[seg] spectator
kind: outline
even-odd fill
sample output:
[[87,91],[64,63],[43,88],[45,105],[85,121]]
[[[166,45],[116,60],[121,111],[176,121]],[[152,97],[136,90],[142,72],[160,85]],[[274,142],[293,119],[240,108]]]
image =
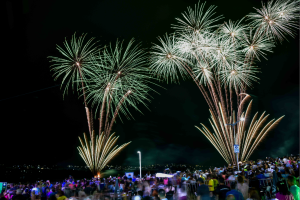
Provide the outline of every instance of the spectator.
[[197,189],[197,200],[210,200],[210,194],[208,186],[204,184],[204,180],[201,178],[200,177],[197,181],[197,182],[199,185]]
[[35,197],[39,197],[35,195],[35,191],[33,189],[31,192],[31,200],[36,200],[37,198]]
[[[254,161],[242,162],[240,165],[241,169],[247,169],[247,178],[251,187],[255,187],[261,189],[261,195],[264,195],[265,183],[257,178],[263,178],[262,173],[266,172],[273,173],[273,188],[272,192],[274,199],[277,192],[276,182],[283,181],[287,186],[287,188],[291,187],[291,191],[295,190],[295,188],[287,184],[282,175],[286,176],[291,174],[299,178],[299,165],[300,161],[299,157],[289,157],[285,164],[279,159],[266,158],[266,160],[257,160],[256,164]],[[177,184],[176,179],[182,180],[184,181],[182,187],[179,191],[174,191],[181,199],[187,199],[186,190],[189,194],[193,194],[197,188],[194,183],[198,179],[205,176],[205,177],[209,176],[208,181],[213,180],[214,195],[219,199],[224,200],[226,196],[226,194],[221,197],[220,188],[224,187],[224,183],[220,183],[220,187],[216,187],[216,174],[224,177],[234,181],[238,181],[238,185],[234,189],[241,192],[244,199],[257,199],[253,192],[253,196],[249,191],[249,195],[242,191],[244,186],[248,184],[248,183],[242,181],[240,177],[235,178],[234,173],[235,166],[226,168],[215,168],[214,171],[202,170],[206,172],[204,173],[199,169],[199,165],[195,167],[183,165],[177,166],[179,170],[183,171],[183,173],[178,171],[174,178],[173,186]],[[45,182],[46,186],[40,181],[32,188],[32,185],[16,184],[9,184],[8,188],[8,192],[11,192],[10,197],[5,193],[9,200],[15,199],[17,195],[16,193],[17,189],[23,189],[23,196],[26,194],[25,189],[27,189],[27,195],[31,194],[30,189],[33,188],[33,199],[40,199],[39,193],[36,197],[35,192],[41,193],[43,199],[44,198],[43,194],[46,188],[46,199],[50,199],[50,194],[54,192],[47,188],[51,185],[50,181]],[[157,187],[162,179],[158,178],[150,178],[150,186],[148,181],[143,181],[136,184],[132,185],[130,190],[122,194],[123,197],[131,199],[131,191],[135,186],[137,191],[143,191],[144,197],[151,196],[151,190],[159,191]],[[99,184],[103,183],[103,193],[108,192],[107,187],[108,183],[113,192],[115,178],[102,179],[101,183],[97,180],[93,178],[92,181],[86,182],[86,179],[78,180],[76,186],[78,191],[84,189],[84,186],[91,187],[93,192],[95,189],[94,184],[96,182],[99,189],[102,187]],[[166,198],[168,199],[172,198],[173,187],[169,185],[170,179],[167,186],[161,184],[160,189],[165,189]],[[63,189],[67,198],[74,195],[68,195],[68,190],[70,187],[70,182],[65,182]],[[54,191],[62,190],[61,183],[58,182],[52,185]],[[125,179],[127,177],[121,177],[119,181],[124,183],[124,190],[125,186],[130,184],[130,180]],[[109,195],[101,193],[101,199],[109,197]],[[80,200],[85,200],[86,194],[82,191],[83,194]],[[238,176],[242,176],[245,174],[243,170]],[[267,185],[270,190],[271,183],[270,181]],[[91,200],[95,200],[96,196],[94,196]],[[253,169],[253,162],[256,165]],[[77,192],[75,196],[80,196]],[[230,182],[227,186],[231,187]],[[188,179],[184,178],[186,177],[191,177]],[[127,182],[125,185],[124,179]],[[97,195],[99,192],[94,192]],[[195,173],[191,173],[192,170]],[[277,172],[279,172],[277,178]],[[86,184],[90,182],[90,185]],[[229,192],[225,186],[227,192]],[[271,193],[265,193],[268,195]],[[267,198],[272,198],[268,196]]]
[[143,186],[144,188],[144,196],[150,196],[151,192],[150,183],[149,185],[149,180],[145,181]]
[[249,187],[254,188],[256,188],[258,191],[260,189],[259,185],[260,187],[260,182],[259,181],[255,175],[255,172],[254,174],[253,172],[252,177],[250,177]]
[[[124,180],[121,180],[120,183],[120,192],[123,192],[125,185],[125,184]],[[101,189],[101,185],[100,183],[100,187]]]
[[143,192],[142,191],[138,191],[136,196],[133,197],[133,200],[142,200],[143,194]]
[[83,188],[82,187],[79,189],[78,196],[80,199],[81,199],[85,197],[86,197],[86,193],[85,193]]
[[50,190],[49,199],[51,196],[55,196],[57,193],[55,189],[55,187],[51,188]]
[[186,176],[187,175],[183,175],[181,179],[182,182],[189,180],[190,176],[189,175],[187,179]]
[[213,197],[214,187],[214,182],[211,176],[211,174],[209,174],[207,175],[208,185],[210,197]]
[[162,180],[161,180],[158,185],[157,187],[159,189],[157,190],[164,189],[164,184]]
[[290,177],[290,172],[288,168],[286,166],[283,171],[285,172],[283,174],[282,172],[282,177],[286,179],[288,178],[289,175]]
[[27,188],[26,188],[23,193],[22,195],[23,195],[26,200],[30,199],[29,189]]
[[72,183],[74,179],[70,174],[68,182]]
[[248,198],[248,194],[249,186],[247,183],[244,183],[244,180],[242,176],[238,176],[238,183],[236,189],[238,191],[242,193],[244,199],[247,199]]
[[164,185],[167,185],[168,183],[168,178],[164,178],[163,181]]
[[71,196],[71,189],[69,187],[69,183],[66,183],[65,186],[64,193],[67,198],[70,198]]
[[30,194],[34,194],[36,199],[41,199],[39,198],[40,192],[39,185],[37,184],[36,183],[34,188],[32,188],[31,192],[35,192]]
[[15,194],[12,198],[12,200],[26,200],[24,196],[22,194],[22,190],[21,189],[17,189],[16,192],[16,196]]
[[226,200],[236,200],[234,195],[231,194],[227,196]]
[[152,197],[153,195],[153,200],[159,200],[158,194],[157,190],[153,190]]
[[94,183],[91,185],[92,189],[92,195],[96,190],[97,188],[95,183]]
[[224,178],[220,177],[219,180],[219,187],[218,185],[215,191],[216,197],[217,197],[216,200],[225,200],[226,198],[226,193],[231,190],[230,189],[229,187],[225,185],[225,182]]
[[57,200],[68,200],[68,198],[63,194],[65,193],[61,190],[58,191],[58,196]]
[[266,178],[263,173],[263,171],[257,170],[256,175],[257,179],[265,179]]
[[178,195],[178,199],[181,200],[187,200],[187,196],[186,185],[182,185],[182,186],[178,192],[177,195]]
[[[105,186],[104,179],[101,179],[100,187],[100,191],[103,191]],[[121,181],[124,181],[120,184],[123,184],[123,190],[124,192],[125,184],[124,180]]]
[[132,178],[130,181],[130,177],[129,180],[128,178],[125,184],[125,191],[128,192],[132,190],[133,186],[132,183],[133,185],[132,180]]
[[17,188],[16,189],[16,185],[12,184],[10,184],[10,189],[9,189],[11,194],[16,192]]
[[166,197],[165,191],[162,189],[160,190],[159,191],[159,196],[160,200],[168,200]]
[[293,176],[288,176],[288,177],[287,181],[290,188],[289,190],[292,194],[294,198],[294,200],[300,200],[300,189],[296,184],[296,178]]
[[41,199],[42,195],[42,183],[38,185],[39,193],[39,198],[37,199]]
[[98,188],[94,191],[93,195],[93,199],[100,199],[100,190]]
[[133,175],[132,182],[135,182],[136,181],[136,177],[134,176]]
[[167,187],[166,188],[165,192],[166,190],[166,198],[169,200],[173,200],[173,196],[175,192],[175,188],[173,187],[171,182],[169,182]]
[[46,196],[47,200],[49,199],[51,193],[51,189],[49,188],[48,187],[46,194]]
[[276,170],[278,171],[278,168],[276,168],[273,172],[273,178],[272,182],[273,180],[272,189],[272,193],[275,194],[277,193],[277,189],[276,186],[278,181],[279,181]]
[[10,200],[10,195],[9,191],[5,191],[3,194],[4,198],[8,200],[9,198]]
[[44,186],[40,187],[41,191],[40,190],[41,194],[41,200],[46,200],[47,198],[47,192],[48,186],[46,185],[42,185]]
[[5,196],[5,192],[1,192],[0,196],[0,200],[8,200]]
[[54,195],[48,198],[50,199],[47,200],[57,200],[56,196]]
[[76,187],[75,182],[72,183],[71,184],[70,182],[69,187],[71,191],[71,196],[75,196]]
[[88,181],[86,184],[86,187],[84,189],[85,194],[89,196],[90,195],[92,194],[92,190],[93,190],[90,185]]
[[205,181],[207,177],[205,173],[201,172],[200,177]]
[[132,195],[136,195],[138,190],[139,190],[139,185],[138,181],[136,181],[132,184],[134,185],[132,187],[131,184],[127,186],[129,187],[130,185]]
[[260,196],[258,191],[254,188],[250,190],[249,194],[249,198],[246,199],[248,200],[260,200]]
[[213,175],[214,188],[214,192],[219,184],[219,180],[218,182],[217,177],[216,175]]
[[65,184],[68,182],[67,179],[65,179],[62,184],[62,187],[65,187]]
[[241,192],[240,192],[235,189],[236,187],[236,182],[234,181],[232,182],[231,182],[230,186],[231,190],[230,191],[226,193],[226,199],[227,197],[227,196],[231,194],[234,195],[235,199],[236,200],[244,200],[244,198]]
[[232,174],[234,173],[229,173],[230,176],[229,176],[227,180],[232,181],[236,181],[236,179],[234,175]]
[[276,199],[283,200],[292,200],[294,199],[292,194],[289,192],[288,185],[287,185],[285,180],[280,180],[279,182],[278,180],[277,186],[276,184],[278,192],[276,194]]

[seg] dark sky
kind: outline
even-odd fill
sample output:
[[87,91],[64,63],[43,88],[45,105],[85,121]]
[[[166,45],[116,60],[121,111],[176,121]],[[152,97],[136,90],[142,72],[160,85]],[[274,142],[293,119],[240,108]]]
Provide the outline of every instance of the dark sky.
[[[63,99],[62,92],[56,87],[9,99],[8,98],[61,84],[54,81],[49,69],[50,63],[46,56],[60,56],[56,49],[56,44],[62,45],[65,37],[70,38],[75,31],[79,34],[88,33],[88,37],[96,37],[102,46],[119,38],[128,41],[133,37],[142,42],[145,47],[150,47],[152,42],[157,42],[157,37],[172,32],[171,25],[177,22],[175,18],[181,16],[188,6],[193,6],[198,0],[105,0],[89,0],[85,1],[71,0],[4,0],[3,13],[5,13],[4,28],[5,35],[2,39],[3,48],[1,67],[1,92],[0,96],[1,116],[1,158],[11,163],[34,163],[39,164],[66,163],[84,165],[76,147],[79,145],[78,136],[87,131],[86,117],[82,99],[78,99],[77,95],[70,94]],[[203,97],[192,80],[188,80],[178,85],[172,84],[168,85],[162,84],[166,89],[155,88],[161,95],[153,94],[153,98],[149,106],[151,111],[142,108],[144,115],[133,111],[135,120],[125,120],[123,124],[119,121],[113,128],[120,137],[118,145],[131,140],[130,145],[110,163],[115,164],[138,165],[138,149],[142,152],[142,164],[163,163],[215,164],[220,165],[226,163],[209,142],[194,126],[203,123],[208,125],[209,114],[207,105]],[[255,84],[255,89],[248,92],[254,95],[255,105],[252,110],[262,112],[267,111],[272,119],[285,115],[285,117],[276,129],[269,134],[250,158],[254,159],[270,156],[276,157],[299,152],[299,33],[295,39],[291,38],[274,48],[274,53],[267,55],[268,61],[265,60],[258,64],[262,71],[260,84]],[[218,15],[223,15],[226,21],[230,20],[238,20],[250,12],[254,11],[253,7],[261,8],[260,0],[210,0],[206,8],[211,5],[219,6],[216,11]]]

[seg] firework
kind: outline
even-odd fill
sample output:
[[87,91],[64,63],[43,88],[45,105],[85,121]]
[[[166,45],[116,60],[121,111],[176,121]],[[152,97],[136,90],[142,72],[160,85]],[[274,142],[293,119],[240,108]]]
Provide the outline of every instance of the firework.
[[[146,62],[145,52],[140,47],[140,45],[134,45],[134,40],[131,40],[127,46],[123,47],[122,42],[117,42],[114,48],[111,43],[109,47],[97,48],[90,38],[85,45],[83,40],[85,35],[76,40],[75,33],[71,40],[71,45],[66,41],[64,44],[66,51],[61,46],[57,48],[64,58],[50,57],[54,63],[51,67],[54,72],[55,79],[61,76],[63,77],[62,85],[66,82],[65,93],[66,93],[70,84],[72,84],[72,89],[76,85],[77,90],[82,92],[86,113],[90,137],[89,143],[85,133],[84,134],[85,145],[79,137],[82,147],[78,147],[81,156],[91,171],[95,174],[99,173],[108,162],[119,152],[127,146],[130,142],[122,145],[120,147],[114,146],[118,138],[111,134],[112,128],[120,112],[128,117],[131,116],[128,108],[133,107],[139,111],[138,104],[142,104],[146,106],[146,101],[148,101],[149,92],[154,91],[147,85],[152,83],[153,78],[151,78],[148,70],[145,66]],[[95,136],[93,122],[93,115],[92,111],[87,105],[92,101],[92,106],[96,105],[99,112],[99,135]]]
[[215,14],[214,10],[216,9],[216,6],[210,6],[205,13],[204,10],[205,3],[201,4],[200,3],[200,2],[196,5],[194,10],[190,7],[188,7],[188,11],[183,13],[182,14],[182,15],[184,19],[176,18],[178,20],[179,24],[180,25],[173,25],[173,28],[184,32],[189,31],[197,33],[203,33],[217,26],[212,24],[223,18],[222,16],[217,16],[219,17],[212,18]]
[[246,25],[242,24],[242,22],[244,19],[244,18],[239,21],[236,22],[229,20],[228,24],[226,21],[220,28],[220,32],[224,35],[224,37],[232,42],[236,41],[237,40],[241,40],[245,39],[243,37],[244,32],[246,31],[248,27]]
[[248,159],[264,137],[282,120],[283,116],[276,120],[274,118],[267,123],[267,119],[269,115],[265,115],[265,111],[259,118],[257,112],[254,116],[251,121],[250,113],[252,102],[251,100],[246,110],[246,111],[241,114],[241,116],[244,120],[239,122],[237,125],[237,131],[235,136],[232,128],[228,129],[227,130],[226,126],[229,121],[231,123],[236,122],[235,115],[229,118],[227,123],[225,120],[224,111],[220,103],[219,108],[221,112],[221,119],[219,116],[215,116],[210,110],[211,116],[209,121],[213,129],[212,133],[205,125],[201,123],[202,128],[196,127],[199,131],[200,130],[213,145],[221,155],[227,163],[232,163],[232,161],[236,162],[233,148],[234,144],[240,145],[240,149],[239,156],[241,161],[248,160]]
[[299,29],[299,1],[293,0],[279,0],[275,1],[271,0],[265,4],[262,2],[262,9],[255,9],[258,13],[250,13],[248,16],[249,20],[251,20],[250,26],[257,27],[259,31],[266,35],[270,38],[276,40],[283,41],[283,39],[286,39],[286,34],[290,36],[295,36],[295,29]]
[[243,64],[241,65],[233,65],[224,70],[219,72],[220,76],[219,77],[220,81],[228,85],[229,88],[233,87],[237,87],[236,90],[239,88],[243,90],[245,89],[244,87],[245,85],[249,87],[253,84],[251,83],[254,82],[258,80],[258,79],[255,75],[258,71],[258,69],[254,66],[250,66],[248,67]]
[[70,45],[65,39],[64,45],[65,49],[57,45],[57,50],[64,56],[63,58],[51,56],[48,57],[51,58],[50,62],[55,62],[50,67],[52,68],[51,71],[54,71],[53,76],[55,76],[55,80],[62,76],[64,77],[62,81],[61,86],[65,85],[63,96],[68,92],[69,85],[71,84],[74,93],[74,85],[76,85],[77,92],[81,87],[83,90],[83,94],[85,107],[90,135],[92,130],[90,129],[91,121],[89,117],[90,113],[89,109],[87,105],[85,86],[86,82],[86,76],[93,74],[91,62],[94,55],[98,52],[98,48],[96,47],[96,43],[92,43],[94,38],[89,39],[85,44],[84,41],[86,34],[82,35],[77,40],[76,33],[71,37]]
[[119,111],[128,117],[132,117],[128,109],[129,107],[133,107],[137,110],[140,111],[137,106],[138,104],[142,104],[147,107],[146,102],[150,102],[149,95],[150,92],[156,92],[148,86],[153,83],[153,79],[150,75],[149,71],[146,66],[146,54],[144,50],[140,48],[140,44],[134,45],[134,40],[132,39],[125,48],[122,42],[117,41],[113,47],[112,43],[97,55],[92,57],[91,67],[93,71],[93,73],[87,81],[87,100],[91,103],[93,108],[95,106],[97,111],[100,105],[104,106],[109,108],[112,115],[114,113],[114,109],[118,107],[119,103],[125,94],[130,90],[132,94],[127,97]]
[[74,92],[74,83],[76,86],[76,90],[84,86],[84,82],[86,75],[94,73],[90,67],[91,56],[95,55],[98,51],[96,44],[97,43],[93,43],[94,38],[89,39],[85,44],[84,41],[86,34],[84,34],[78,38],[76,38],[76,32],[72,37],[70,43],[65,39],[64,45],[65,49],[57,45],[57,50],[65,57],[59,57],[49,56],[50,60],[55,63],[50,66],[56,81],[59,77],[63,76],[61,87],[65,83],[64,96],[68,91],[69,85],[71,84]]
[[188,60],[181,57],[180,49],[176,47],[177,42],[176,39],[175,35],[168,36],[167,34],[162,38],[158,38],[161,43],[161,47],[160,45],[155,45],[152,47],[153,51],[151,52],[152,56],[151,55],[150,60],[152,64],[150,67],[152,74],[158,76],[159,80],[164,79],[168,82],[175,82],[175,83],[179,81],[179,77],[178,72],[183,78],[188,77],[188,70],[186,70],[185,65],[182,63],[188,62]]
[[[86,134],[84,134],[84,143],[80,137],[79,138],[82,147],[78,147],[79,153],[82,158],[86,164],[93,174],[99,174],[104,167],[108,164],[108,162],[112,160],[114,156],[127,146],[130,142],[124,144],[119,147],[114,145],[117,141],[119,137],[113,136],[115,135],[114,133],[109,136],[108,139],[105,139],[105,134],[103,133],[98,136],[98,134],[95,139],[95,134],[93,130],[92,137],[92,141],[88,142],[88,140]],[[92,145],[94,142],[95,146]]]
[[253,28],[252,30],[251,28],[247,31],[245,31],[244,36],[244,40],[241,41],[242,51],[245,55],[245,58],[254,58],[260,61],[260,57],[264,57],[266,59],[268,59],[264,56],[267,54],[264,52],[272,52],[272,48],[275,47],[274,43],[268,39],[266,35],[262,35],[262,33],[257,30],[256,31],[254,34]]
[[[221,17],[215,17],[214,6],[210,7],[205,13],[204,8],[204,4],[196,4],[195,9],[189,8],[187,12],[183,13],[183,19],[178,19],[178,25],[172,25],[176,32],[163,38],[159,38],[160,45],[154,44],[151,53],[151,63],[150,68],[153,74],[165,80],[178,83],[179,77],[187,78],[190,77],[194,81],[206,100],[212,117],[210,121],[216,135],[211,134],[208,128],[203,125],[202,132],[216,148],[226,161],[232,163],[235,159],[233,155],[233,132],[232,128],[223,124],[233,123],[237,122],[242,115],[245,102],[249,97],[246,93],[247,89],[253,87],[253,83],[258,82],[257,72],[260,73],[257,63],[262,57],[266,58],[266,54],[270,52],[275,45],[276,40],[281,41],[287,35],[294,36],[293,31],[299,27],[295,23],[299,18],[299,1],[293,0],[280,0],[268,2],[266,7],[264,4],[262,9],[256,9],[258,14],[251,13],[246,17],[251,22],[244,25],[244,18],[236,22],[232,21],[221,24],[217,24]],[[246,144],[245,155],[240,155],[242,159],[247,159],[252,152],[261,140],[261,139],[256,140],[253,144],[248,144],[249,140],[245,140]],[[254,135],[258,132],[248,132],[248,135]],[[233,127],[238,132],[240,125]],[[270,130],[265,129],[263,136]],[[268,14],[268,19],[263,18]],[[239,133],[239,136],[245,133]],[[237,109],[237,117],[235,112]],[[273,123],[270,127],[274,127]]]

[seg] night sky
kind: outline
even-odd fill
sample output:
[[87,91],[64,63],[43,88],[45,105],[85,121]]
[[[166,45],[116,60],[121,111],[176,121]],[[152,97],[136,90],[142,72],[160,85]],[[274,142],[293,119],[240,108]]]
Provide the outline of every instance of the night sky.
[[[187,10],[188,5],[193,7],[198,1],[194,0],[104,0],[89,0],[85,1],[71,0],[4,0],[3,13],[5,13],[4,24],[5,35],[2,39],[4,53],[1,60],[1,91],[0,95],[1,129],[1,163],[5,160],[9,163],[44,164],[54,164],[59,163],[66,164],[85,165],[78,153],[77,147],[79,143],[78,136],[82,136],[88,129],[84,107],[82,98],[78,99],[78,95],[70,93],[63,99],[63,93],[57,85],[61,82],[54,82],[49,68],[50,64],[47,56],[61,56],[56,49],[56,43],[62,47],[65,37],[70,38],[74,32],[79,34],[88,33],[87,38],[95,37],[103,46],[118,39],[128,41],[133,37],[138,41],[142,42],[145,48],[149,48],[153,42],[158,43],[157,37],[166,33],[172,33],[171,25],[176,23],[175,17],[181,17],[181,13]],[[180,85],[160,83],[165,89],[153,87],[160,95],[153,94],[153,99],[149,105],[150,111],[142,107],[143,115],[131,109],[135,120],[125,120],[122,124],[119,119],[113,129],[120,137],[118,143],[133,142],[110,163],[120,165],[138,165],[138,150],[142,151],[142,164],[165,163],[179,163],[223,165],[226,163],[203,134],[193,126],[203,123],[209,125],[208,119],[209,115],[208,107],[201,93],[192,80],[185,80]],[[251,159],[263,158],[267,156],[277,157],[299,152],[299,33],[295,38],[288,37],[289,41],[285,41],[274,48],[274,52],[267,55],[268,60],[264,60],[258,65],[261,69],[260,83],[255,85],[254,89],[247,92],[254,96],[254,105],[251,112],[261,112],[265,111],[270,115],[269,120],[285,115],[278,127],[268,134],[251,157]],[[250,12],[254,11],[253,7],[261,8],[260,0],[210,0],[206,6],[217,5],[217,16],[222,14],[225,18],[221,21],[238,20]]]

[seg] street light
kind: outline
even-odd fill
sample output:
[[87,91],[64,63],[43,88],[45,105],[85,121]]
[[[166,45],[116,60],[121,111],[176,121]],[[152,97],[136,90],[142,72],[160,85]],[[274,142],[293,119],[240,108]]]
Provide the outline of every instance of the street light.
[[141,170],[141,152],[140,151],[136,152],[139,154],[139,158],[140,168],[140,182],[141,180],[142,175]]
[[[227,125],[231,125],[233,129],[235,140],[235,145],[237,145],[237,138],[235,134],[235,130],[234,127],[238,122],[243,121],[246,119],[243,117],[241,117],[240,120],[239,120],[236,122],[232,124],[225,124]],[[238,157],[238,153],[236,153],[237,164],[238,170],[239,171]]]

